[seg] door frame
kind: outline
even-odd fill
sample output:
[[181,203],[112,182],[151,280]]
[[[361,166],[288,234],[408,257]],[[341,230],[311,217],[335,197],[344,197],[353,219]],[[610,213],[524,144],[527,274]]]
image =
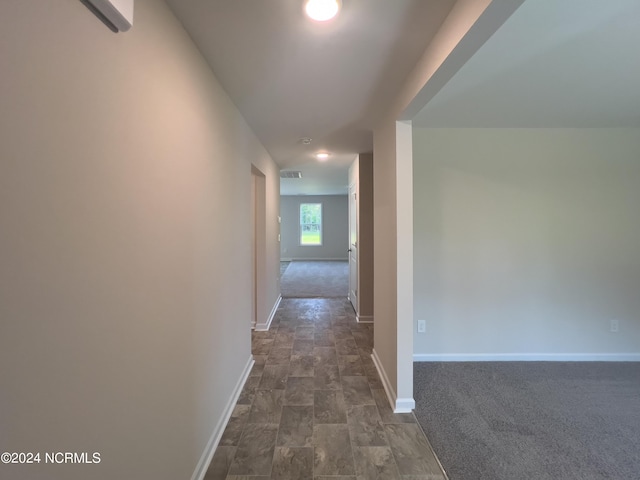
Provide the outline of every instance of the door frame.
[[251,328],[255,329],[257,325],[266,321],[268,314],[265,310],[266,286],[266,176],[252,164],[251,169],[251,206],[252,238],[252,297],[251,301],[252,305]]
[[358,289],[359,284],[358,251],[358,219],[357,196],[357,187],[356,183],[349,184],[348,193],[349,227],[349,246],[348,250],[349,270],[349,279],[348,298],[357,316],[359,312]]

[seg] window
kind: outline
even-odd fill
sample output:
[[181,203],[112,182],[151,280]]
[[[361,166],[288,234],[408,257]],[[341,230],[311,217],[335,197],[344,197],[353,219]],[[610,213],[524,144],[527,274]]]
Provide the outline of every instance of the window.
[[322,203],[302,203],[300,206],[300,245],[322,245]]

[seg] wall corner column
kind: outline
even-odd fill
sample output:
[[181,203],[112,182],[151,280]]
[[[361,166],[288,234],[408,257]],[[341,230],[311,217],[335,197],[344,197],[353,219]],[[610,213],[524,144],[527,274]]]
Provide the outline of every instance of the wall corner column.
[[399,413],[412,411],[415,407],[415,401],[413,397],[413,338],[414,324],[413,245],[413,160],[412,127],[411,121],[397,121],[395,130],[396,138],[396,180],[397,268],[397,280],[396,284],[397,304],[397,383],[396,388],[397,396],[394,408],[395,412]]

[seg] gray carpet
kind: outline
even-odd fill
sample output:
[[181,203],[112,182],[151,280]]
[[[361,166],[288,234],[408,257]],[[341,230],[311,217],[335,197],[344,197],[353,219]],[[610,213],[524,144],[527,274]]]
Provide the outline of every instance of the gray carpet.
[[416,415],[451,480],[574,480],[640,480],[640,363],[541,362],[414,363],[414,393],[416,401]]
[[292,261],[288,266],[281,277],[281,291],[282,297],[312,298],[319,297],[327,298],[334,297],[346,297],[348,293],[348,261]]
[[280,276],[282,277],[283,274],[288,267],[290,263],[290,261],[281,261],[280,264]]

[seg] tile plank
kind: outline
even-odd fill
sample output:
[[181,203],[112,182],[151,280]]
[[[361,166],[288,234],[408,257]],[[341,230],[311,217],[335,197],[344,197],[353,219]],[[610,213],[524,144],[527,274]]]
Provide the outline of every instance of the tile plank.
[[276,438],[278,429],[278,425],[254,424],[247,424],[244,431],[237,449],[232,463],[229,469],[229,475],[270,475],[271,471]]
[[353,459],[353,454],[347,425],[315,425],[313,437],[314,455],[314,475],[355,475],[355,467]]

